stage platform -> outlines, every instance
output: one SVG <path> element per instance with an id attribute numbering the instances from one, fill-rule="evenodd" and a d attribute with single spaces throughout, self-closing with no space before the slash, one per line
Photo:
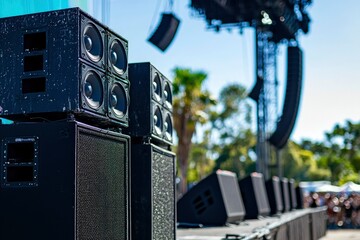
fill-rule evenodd
<path id="1" fill-rule="evenodd" d="M 273 216 L 260 219 L 250 220 L 244 220 L 237 225 L 233 224 L 227 226 L 219 227 L 189 228 L 182 228 L 177 229 L 177 240 L 214 240 L 237 239 L 245 240 L 252 239 L 265 239 L 288 240 L 316 240 L 326 235 L 326 207 L 321 207 L 319 208 L 314 208 L 295 210 L 277 216 Z"/>

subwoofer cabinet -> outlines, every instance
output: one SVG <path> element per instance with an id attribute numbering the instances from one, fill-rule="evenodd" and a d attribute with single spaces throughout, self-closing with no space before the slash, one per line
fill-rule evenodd
<path id="1" fill-rule="evenodd" d="M 159 240 L 176 239 L 176 216 L 175 193 L 175 154 L 153 144 L 140 143 L 138 144 L 132 144 L 132 150 L 131 163 L 132 167 L 131 176 L 131 215 L 132 239 L 137 240 Z"/>
<path id="2" fill-rule="evenodd" d="M 84 119 L 88 122 L 100 125 L 110 124 L 123 127 L 128 127 L 129 87 L 128 72 L 127 67 L 128 43 L 125 39 L 77 8 L 71 8 L 62 10 L 25 15 L 0 19 L 0 74 L 2 78 L 2 83 L 0 87 L 0 115 L 12 120 L 29 121 L 39 118 L 51 120 L 64 119 L 64 115 L 70 113 L 75 115 L 77 119 Z"/>
<path id="3" fill-rule="evenodd" d="M 130 240 L 129 193 L 130 193 L 129 180 L 130 137 L 119 133 L 101 129 L 73 121 L 60 121 L 62 122 L 20 123 L 9 125 L 0 125 L 1 156 L 0 215 L 0 239 L 22 240 L 27 239 L 78 240 L 98 239 L 105 240 Z"/>

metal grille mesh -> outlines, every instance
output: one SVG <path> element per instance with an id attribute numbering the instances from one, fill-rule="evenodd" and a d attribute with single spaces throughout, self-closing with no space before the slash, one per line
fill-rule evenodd
<path id="1" fill-rule="evenodd" d="M 153 182 L 153 240 L 160 240 L 175 239 L 175 203 L 174 196 L 175 198 L 174 179 L 174 156 L 170 155 L 165 155 L 154 151 L 153 156 L 153 166 L 152 170 Z"/>
<path id="2" fill-rule="evenodd" d="M 84 130 L 79 134 L 78 143 L 78 148 L 76 190 L 76 240 L 124 240 L 128 239 L 128 227 L 127 200 L 128 190 L 127 179 L 128 149 L 127 140 L 93 133 Z"/>

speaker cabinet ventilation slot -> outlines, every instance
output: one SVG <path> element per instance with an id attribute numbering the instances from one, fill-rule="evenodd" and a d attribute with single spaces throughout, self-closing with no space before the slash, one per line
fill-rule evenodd
<path id="1" fill-rule="evenodd" d="M 22 79 L 22 93 L 25 94 L 32 93 L 36 93 L 45 92 L 46 90 L 46 78 L 44 77 L 38 77 L 36 78 L 26 78 Z"/>
<path id="2" fill-rule="evenodd" d="M 31 56 L 25 56 L 24 59 L 24 72 L 37 71 L 45 70 L 44 69 L 44 62 L 43 55 L 33 55 Z"/>
<path id="3" fill-rule="evenodd" d="M 46 48 L 46 32 L 38 32 L 34 33 L 28 33 L 24 35 L 24 51 L 38 51 L 45 50 Z"/>
<path id="4" fill-rule="evenodd" d="M 11 183 L 16 182 L 32 182 L 34 179 L 34 167 L 32 166 L 12 166 L 7 168 L 7 174 L 6 178 L 7 182 Z"/>
<path id="5" fill-rule="evenodd" d="M 9 143 L 7 147 L 7 162 L 12 163 L 32 163 L 34 160 L 34 153 L 35 155 L 34 148 L 34 143 L 32 142 L 23 142 L 25 143 L 19 142 L 21 143 Z"/>

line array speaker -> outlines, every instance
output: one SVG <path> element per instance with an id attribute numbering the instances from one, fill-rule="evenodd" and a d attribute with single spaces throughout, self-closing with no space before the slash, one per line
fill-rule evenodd
<path id="1" fill-rule="evenodd" d="M 244 178 L 239 181 L 239 185 L 246 213 L 245 218 L 248 219 L 255 219 L 261 216 L 267 216 L 270 212 L 270 208 L 266 191 L 264 179 L 262 174 L 255 172 Z"/>
<path id="2" fill-rule="evenodd" d="M 113 132 L 104 130 L 75 122 L 58 121 L 49 123 L 21 123 L 9 125 L 0 125 L 1 139 L 1 162 L 0 221 L 0 238 L 17 240 L 28 239 L 103 239 L 126 240 L 130 239 L 129 204 L 128 196 L 130 191 L 128 181 L 129 159 L 129 137 Z"/>
<path id="3" fill-rule="evenodd" d="M 248 95 L 249 97 L 255 101 L 258 101 L 259 99 L 259 98 L 261 91 L 262 87 L 263 89 L 264 83 L 264 79 L 258 75 L 257 80 L 251 91 Z"/>
<path id="4" fill-rule="evenodd" d="M 8 119 L 26 121 L 36 117 L 49 118 L 60 118 L 69 113 L 74 113 L 77 118 L 95 119 L 95 122 L 110 123 L 126 127 L 128 123 L 128 109 L 129 101 L 128 96 L 129 86 L 127 66 L 127 41 L 88 15 L 77 8 L 68 9 L 0 19 L 0 32 L 2 33 L 0 41 L 0 54 L 7 57 L 0 60 L 0 71 L 3 80 L 0 89 L 0 105 L 2 109 L 0 114 Z M 122 90 L 113 91 L 114 85 Z"/>
<path id="5" fill-rule="evenodd" d="M 281 195 L 281 190 L 280 181 L 278 177 L 274 176 L 270 179 L 269 179 L 265 182 L 268 199 L 270 208 L 271 209 L 270 214 L 277 214 L 282 212 L 283 210 L 283 205 Z"/>
<path id="6" fill-rule="evenodd" d="M 129 78 L 131 82 L 130 99 L 131 97 L 130 114 L 130 121 L 129 128 L 126 129 L 127 133 L 133 137 L 142 137 L 149 138 L 160 144 L 167 144 L 172 145 L 173 137 L 172 100 L 172 85 L 170 81 L 154 67 L 151 63 L 146 62 L 144 63 L 137 63 L 129 64 Z"/>
<path id="7" fill-rule="evenodd" d="M 288 140 L 295 124 L 300 103 L 301 92 L 302 84 L 302 50 L 298 47 L 294 47 L 288 46 L 287 65 L 287 83 L 285 97 L 282 114 L 277 124 L 277 128 L 269 138 L 269 142 L 276 147 L 280 149 L 284 147 Z"/>
<path id="8" fill-rule="evenodd" d="M 132 153 L 131 164 L 133 167 L 131 173 L 131 181 L 132 185 L 131 198 L 132 239 L 150 239 L 154 240 L 163 239 L 175 239 L 176 231 L 176 219 L 175 190 L 175 155 L 171 152 L 167 151 L 152 144 L 132 144 Z"/>
<path id="9" fill-rule="evenodd" d="M 290 198 L 288 184 L 288 179 L 286 178 L 282 178 L 281 181 L 280 185 L 281 187 L 281 194 L 283 205 L 283 212 L 286 212 L 290 211 L 291 208 L 290 203 Z"/>
<path id="10" fill-rule="evenodd" d="M 221 226 L 227 223 L 231 223 L 241 221 L 244 217 L 245 211 L 237 179 L 235 174 L 231 172 L 223 171 L 218 170 L 201 181 L 187 192 L 184 196 L 177 201 L 177 218 L 178 222 Z"/>
<path id="11" fill-rule="evenodd" d="M 170 13 L 163 13 L 162 16 L 161 20 L 157 28 L 148 40 L 150 42 L 160 49 L 160 50 L 165 51 L 171 43 L 174 38 L 180 23 L 180 21 L 174 14 Z"/>

